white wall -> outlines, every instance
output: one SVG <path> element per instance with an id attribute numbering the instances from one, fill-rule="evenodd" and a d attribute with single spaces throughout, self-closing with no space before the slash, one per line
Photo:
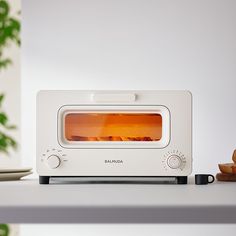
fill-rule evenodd
<path id="1" fill-rule="evenodd" d="M 23 44 L 22 67 L 22 136 L 23 160 L 26 165 L 35 165 L 35 96 L 37 91 L 41 89 L 187 89 L 192 91 L 194 100 L 194 118 L 193 122 L 194 130 L 194 172 L 208 172 L 216 173 L 218 162 L 230 162 L 233 149 L 236 148 L 236 65 L 236 0 L 136 0 L 40 0 L 23 0 Z"/>
<path id="2" fill-rule="evenodd" d="M 10 43 L 4 51 L 4 55 L 12 60 L 13 64 L 6 69 L 1 71 L 0 76 L 0 93 L 5 93 L 5 99 L 3 105 L 4 111 L 9 115 L 10 123 L 15 125 L 18 127 L 15 131 L 8 132 L 11 136 L 15 138 L 19 144 L 18 150 L 16 151 L 10 150 L 10 155 L 5 155 L 0 152 L 0 167 L 11 167 L 20 165 L 20 149 L 21 145 L 20 140 L 20 102 L 21 98 L 20 93 L 20 51 L 19 47 L 14 44 Z M 11 8 L 11 15 L 15 17 L 19 18 L 18 12 L 21 8 L 20 4 L 20 0 L 12 0 L 9 1 Z"/>
<path id="3" fill-rule="evenodd" d="M 124 225 L 111 225 L 113 224 L 105 225 L 89 225 L 91 224 L 83 225 L 84 224 L 76 225 L 35 225 L 21 225 L 21 235 L 26 236 L 42 236 L 52 236 L 50 235 L 62 236 L 66 235 L 75 236 L 81 235 L 86 236 L 134 236 L 142 236 L 146 235 L 151 236 L 157 236 L 161 235 L 168 236 L 185 236 L 192 235 L 190 236 L 209 235 L 219 236 L 226 235 L 231 235 L 236 229 L 236 225 L 190 225 L 192 224 L 184 225 L 174 225 L 166 224 L 162 225 L 146 224 L 139 225 L 135 224 L 131 225 L 128 224 Z"/>

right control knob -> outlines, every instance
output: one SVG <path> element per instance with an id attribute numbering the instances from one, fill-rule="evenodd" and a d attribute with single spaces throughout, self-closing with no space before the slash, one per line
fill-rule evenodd
<path id="1" fill-rule="evenodd" d="M 167 164 L 170 168 L 175 169 L 176 169 L 180 168 L 182 164 L 182 160 L 181 157 L 180 157 L 177 155 L 172 155 L 170 156 L 169 156 L 167 160 Z"/>

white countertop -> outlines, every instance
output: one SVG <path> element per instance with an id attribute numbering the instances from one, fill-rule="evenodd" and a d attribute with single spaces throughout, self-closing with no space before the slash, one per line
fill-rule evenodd
<path id="1" fill-rule="evenodd" d="M 19 181 L 0 182 L 0 222 L 15 223 L 236 223 L 236 183 L 217 182 L 207 185 L 194 185 L 192 179 L 188 185 L 160 184 L 79 184 L 75 182 L 64 183 L 56 182 L 49 185 L 39 185 L 37 179 L 26 179 Z"/>

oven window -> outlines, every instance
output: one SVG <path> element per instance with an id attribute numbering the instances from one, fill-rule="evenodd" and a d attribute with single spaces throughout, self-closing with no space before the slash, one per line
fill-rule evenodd
<path id="1" fill-rule="evenodd" d="M 130 142 L 128 141 L 138 142 L 142 141 L 149 142 L 159 141 L 162 137 L 162 115 L 155 113 L 89 113 L 67 113 L 64 118 L 64 136 L 67 141 L 81 141 L 85 142 L 94 141 L 110 141 L 115 142 L 120 141 Z"/>

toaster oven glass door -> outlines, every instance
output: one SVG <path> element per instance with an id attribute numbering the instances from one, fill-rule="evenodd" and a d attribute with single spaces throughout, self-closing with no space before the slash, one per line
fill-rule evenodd
<path id="1" fill-rule="evenodd" d="M 58 139 L 61 146 L 69 148 L 107 148 L 105 147 L 114 148 L 136 148 L 140 147 L 159 148 L 165 147 L 169 142 L 170 136 L 170 118 L 168 109 L 163 106 L 158 106 L 152 107 L 148 106 L 142 107 L 131 106 L 125 107 L 118 107 L 114 106 L 110 107 L 104 106 L 89 107 L 77 106 L 64 106 L 59 110 L 58 117 Z"/>
<path id="2" fill-rule="evenodd" d="M 65 139 L 68 141 L 81 141 L 85 142 L 96 141 L 100 142 L 103 141 L 115 142 L 120 141 L 124 141 L 128 142 L 132 141 L 136 142 L 145 141 L 159 141 L 162 136 L 162 117 L 160 114 L 150 113 L 145 114 L 139 113 L 69 113 L 65 115 L 64 126 Z"/>

